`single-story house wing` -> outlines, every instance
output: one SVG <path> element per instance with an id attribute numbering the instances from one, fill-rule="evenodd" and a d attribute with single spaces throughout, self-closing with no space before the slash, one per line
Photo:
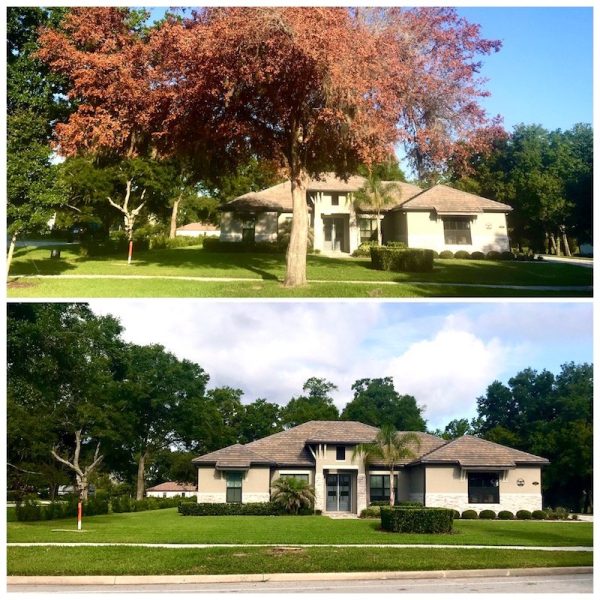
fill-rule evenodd
<path id="1" fill-rule="evenodd" d="M 214 224 L 201 222 L 194 222 L 181 226 L 176 229 L 175 235 L 178 237 L 220 237 L 220 228 Z"/>
<path id="2" fill-rule="evenodd" d="M 170 481 L 168 481 L 146 489 L 146 496 L 149 497 L 165 498 L 176 497 L 195 497 L 197 490 L 196 485 L 192 483 L 181 483 Z"/>
<path id="3" fill-rule="evenodd" d="M 354 448 L 359 444 L 373 441 L 378 431 L 376 427 L 353 421 L 311 421 L 244 445 L 236 444 L 193 459 L 198 471 L 198 502 L 265 502 L 270 499 L 272 483 L 280 477 L 292 477 L 305 480 L 315 488 L 315 508 L 326 513 L 345 513 L 358 514 L 373 501 L 390 500 L 390 471 L 382 464 L 365 464 L 360 456 L 353 457 Z M 412 448 L 415 456 L 396 467 L 393 483 L 398 501 L 416 501 L 428 506 L 453 508 L 462 512 L 468 508 L 517 511 L 521 509 L 536 510 L 542 507 L 541 482 L 541 467 L 549 463 L 547 459 L 467 435 L 452 441 L 448 441 L 427 433 L 416 432 L 420 443 Z"/>
<path id="4" fill-rule="evenodd" d="M 382 210 L 382 235 L 384 243 L 393 241 L 405 243 L 408 247 L 455 251 L 459 250 L 488 252 L 509 250 L 506 216 L 512 209 L 508 205 L 442 185 L 437 185 L 425 190 L 416 185 L 402 182 L 383 182 L 394 184 L 393 196 L 397 199 Z M 365 184 L 365 178 L 353 175 L 344 181 L 328 173 L 321 178 L 309 180 L 306 193 L 310 224 L 314 233 L 314 249 L 325 252 L 353 253 L 363 242 L 376 240 L 377 217 L 371 207 L 355 203 L 353 195 Z M 251 241 L 275 242 L 292 217 L 291 183 L 287 181 L 260 191 L 247 193 L 225 204 L 222 208 L 220 240 L 228 242 Z"/>

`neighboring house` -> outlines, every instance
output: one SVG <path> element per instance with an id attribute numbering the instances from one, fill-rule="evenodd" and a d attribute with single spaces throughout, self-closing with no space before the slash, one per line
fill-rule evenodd
<path id="1" fill-rule="evenodd" d="M 351 458 L 356 444 L 372 441 L 378 432 L 377 428 L 357 422 L 345 421 L 312 421 L 244 445 L 237 444 L 193 459 L 198 470 L 198 502 L 264 502 L 270 500 L 272 482 L 281 477 L 293 477 L 305 480 L 315 488 L 315 508 L 326 512 L 359 513 L 373 501 L 389 500 L 390 486 L 389 472 L 384 465 L 374 464 L 366 466 L 360 458 Z M 419 431 L 420 449 L 414 449 L 416 457 L 397 467 L 394 484 L 398 501 L 418 501 L 427 506 L 446 507 L 463 511 L 470 508 L 478 511 L 484 509 L 516 511 L 522 509 L 533 510 L 542 508 L 541 483 L 541 468 L 549 460 L 470 436 L 448 441 Z"/>
<path id="2" fill-rule="evenodd" d="M 220 230 L 218 226 L 209 223 L 199 222 L 191 223 L 181 226 L 176 229 L 176 236 L 185 237 L 220 237 Z"/>
<path id="3" fill-rule="evenodd" d="M 395 241 L 404 242 L 408 247 L 455 251 L 459 250 L 488 252 L 509 250 L 506 214 L 512 210 L 510 206 L 442 185 L 425 190 L 413 184 L 394 182 L 397 186 L 397 201 L 383 210 L 382 228 L 383 242 Z M 344 181 L 329 174 L 319 180 L 311 180 L 306 191 L 310 225 L 314 232 L 314 248 L 321 251 L 351 253 L 363 242 L 376 240 L 376 216 L 372 208 L 354 205 L 353 194 L 365 184 L 365 178 L 355 175 Z M 250 241 L 276 241 L 283 224 L 292 219 L 291 183 L 287 181 L 264 190 L 245 194 L 225 204 L 222 208 L 220 240 L 229 242 Z"/>
<path id="4" fill-rule="evenodd" d="M 165 482 L 146 489 L 146 497 L 152 497 L 167 498 L 179 496 L 184 497 L 195 497 L 197 488 L 194 484 L 188 483 L 181 484 L 176 482 Z"/>

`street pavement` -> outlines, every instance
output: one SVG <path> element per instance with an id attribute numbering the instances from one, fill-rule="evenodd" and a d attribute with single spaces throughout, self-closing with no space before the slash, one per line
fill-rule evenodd
<path id="1" fill-rule="evenodd" d="M 540 593 L 548 594 L 557 593 L 592 593 L 594 577 L 590 574 L 574 574 L 536 575 L 512 577 L 482 577 L 430 579 L 421 578 L 394 580 L 308 581 L 278 581 L 227 583 L 144 584 L 122 585 L 20 585 L 8 584 L 8 592 L 33 592 L 37 593 L 54 592 L 150 593 L 157 592 L 246 593 L 440 593 Z"/>

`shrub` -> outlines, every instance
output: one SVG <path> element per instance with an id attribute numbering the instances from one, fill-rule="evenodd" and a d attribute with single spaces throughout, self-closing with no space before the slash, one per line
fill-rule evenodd
<path id="1" fill-rule="evenodd" d="M 189 236 L 181 236 L 173 238 L 170 238 L 166 235 L 154 235 L 149 238 L 149 248 L 153 250 L 162 249 L 169 249 L 194 246 L 202 247 L 205 238 L 202 236 L 195 237 Z"/>
<path id="2" fill-rule="evenodd" d="M 470 254 L 470 259 L 475 260 L 482 260 L 485 258 L 485 254 L 483 252 L 479 251 L 475 251 Z"/>
<path id="3" fill-rule="evenodd" d="M 112 512 L 118 513 L 133 512 L 141 512 L 149 510 L 156 510 L 168 508 L 177 507 L 184 499 L 178 496 L 169 498 L 160 498 L 148 497 L 141 500 L 136 500 L 131 498 L 127 495 L 116 496 L 111 499 L 111 504 Z M 188 500 L 195 503 L 195 499 L 191 498 Z"/>
<path id="4" fill-rule="evenodd" d="M 379 501 L 374 501 L 370 502 L 369 506 L 372 507 L 377 506 L 381 507 L 382 506 L 389 506 L 389 501 L 385 500 L 380 501 L 378 500 Z"/>
<path id="5" fill-rule="evenodd" d="M 515 255 L 510 251 L 504 251 L 500 253 L 500 260 L 513 260 L 515 259 Z"/>
<path id="6" fill-rule="evenodd" d="M 442 259 L 450 259 L 454 258 L 454 254 L 453 252 L 448 250 L 445 250 L 439 253 L 439 258 Z"/>
<path id="7" fill-rule="evenodd" d="M 408 247 L 406 243 L 399 241 L 389 241 L 385 243 L 385 246 L 390 248 L 407 249 Z"/>
<path id="8" fill-rule="evenodd" d="M 518 510 L 516 514 L 516 518 L 522 520 L 530 520 L 532 517 L 532 512 L 528 510 Z"/>
<path id="9" fill-rule="evenodd" d="M 399 501 L 395 500 L 395 506 L 400 506 L 404 508 L 423 508 L 423 504 L 418 502 L 412 501 Z M 383 500 L 379 501 L 373 501 L 368 505 L 372 507 L 375 506 L 383 507 L 381 506 L 388 506 L 390 505 L 388 500 Z"/>
<path id="10" fill-rule="evenodd" d="M 375 241 L 370 241 L 368 242 L 364 242 L 360 244 L 360 245 L 352 254 L 353 257 L 371 257 L 370 250 L 373 247 L 379 247 L 378 243 Z"/>
<path id="11" fill-rule="evenodd" d="M 514 515 L 511 511 L 503 510 L 498 512 L 498 519 L 505 520 L 510 520 L 514 519 Z"/>
<path id="12" fill-rule="evenodd" d="M 362 510 L 359 516 L 361 518 L 378 518 L 380 517 L 381 507 L 379 506 L 371 506 L 367 508 Z"/>
<path id="13" fill-rule="evenodd" d="M 533 510 L 531 514 L 531 518 L 535 520 L 543 520 L 547 519 L 547 515 L 546 511 L 542 510 Z"/>
<path id="14" fill-rule="evenodd" d="M 483 519 L 492 520 L 496 518 L 496 514 L 494 510 L 486 509 L 479 512 L 479 519 Z"/>
<path id="15" fill-rule="evenodd" d="M 501 258 L 501 253 L 497 251 L 491 250 L 493 251 L 489 251 L 486 255 L 486 259 L 493 260 L 500 260 Z"/>
<path id="16" fill-rule="evenodd" d="M 428 272 L 433 270 L 433 251 L 424 249 L 405 249 L 382 247 L 373 247 L 370 249 L 372 266 L 376 269 L 381 270 L 399 272 Z"/>
<path id="17" fill-rule="evenodd" d="M 439 253 L 437 251 L 433 250 L 432 249 L 434 259 L 440 258 L 439 257 Z"/>
<path id="18" fill-rule="evenodd" d="M 285 248 L 276 242 L 230 242 L 222 241 L 218 238 L 208 237 L 204 239 L 203 248 L 208 251 L 215 252 L 221 252 L 242 253 L 246 252 L 267 253 L 280 253 L 285 252 Z"/>
<path id="19" fill-rule="evenodd" d="M 43 518 L 42 508 L 36 495 L 29 495 L 24 498 L 22 502 L 17 503 L 16 508 L 16 517 L 18 521 L 37 521 Z"/>
<path id="20" fill-rule="evenodd" d="M 383 530 L 401 533 L 451 533 L 453 525 L 453 511 L 448 509 L 438 508 L 423 508 L 381 507 L 381 525 Z"/>
<path id="21" fill-rule="evenodd" d="M 547 512 L 547 519 L 554 520 L 567 520 L 569 516 L 569 511 L 565 508 L 561 507 L 557 507 L 554 509 L 549 509 Z"/>
<path id="22" fill-rule="evenodd" d="M 314 488 L 306 482 L 296 478 L 281 477 L 272 483 L 272 501 L 287 512 L 293 514 L 297 514 L 300 510 L 305 509 L 311 512 L 313 511 L 315 496 Z"/>
<path id="23" fill-rule="evenodd" d="M 461 517 L 461 519 L 477 519 L 478 515 L 476 511 L 474 510 L 470 509 L 462 512 Z"/>
<path id="24" fill-rule="evenodd" d="M 454 509 L 452 509 L 453 513 L 454 519 L 460 519 L 461 517 L 461 515 L 459 511 Z"/>
<path id="25" fill-rule="evenodd" d="M 470 254 L 468 251 L 464 250 L 459 250 L 454 253 L 454 258 L 457 259 L 468 259 L 470 258 Z"/>
<path id="26" fill-rule="evenodd" d="M 272 502 L 252 503 L 243 504 L 241 503 L 188 503 L 180 502 L 178 512 L 185 516 L 218 516 L 241 515 L 268 516 L 285 514 L 284 510 L 278 505 Z"/>

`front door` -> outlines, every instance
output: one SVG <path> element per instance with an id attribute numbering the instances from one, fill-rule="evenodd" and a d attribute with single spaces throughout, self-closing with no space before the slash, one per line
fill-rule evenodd
<path id="1" fill-rule="evenodd" d="M 327 251 L 345 251 L 345 218 L 341 217 L 323 216 L 323 238 L 324 240 L 323 249 Z"/>
<path id="2" fill-rule="evenodd" d="M 326 477 L 326 488 L 327 492 L 326 501 L 326 510 L 329 512 L 350 512 L 352 508 L 351 487 L 351 474 L 328 474 Z"/>

